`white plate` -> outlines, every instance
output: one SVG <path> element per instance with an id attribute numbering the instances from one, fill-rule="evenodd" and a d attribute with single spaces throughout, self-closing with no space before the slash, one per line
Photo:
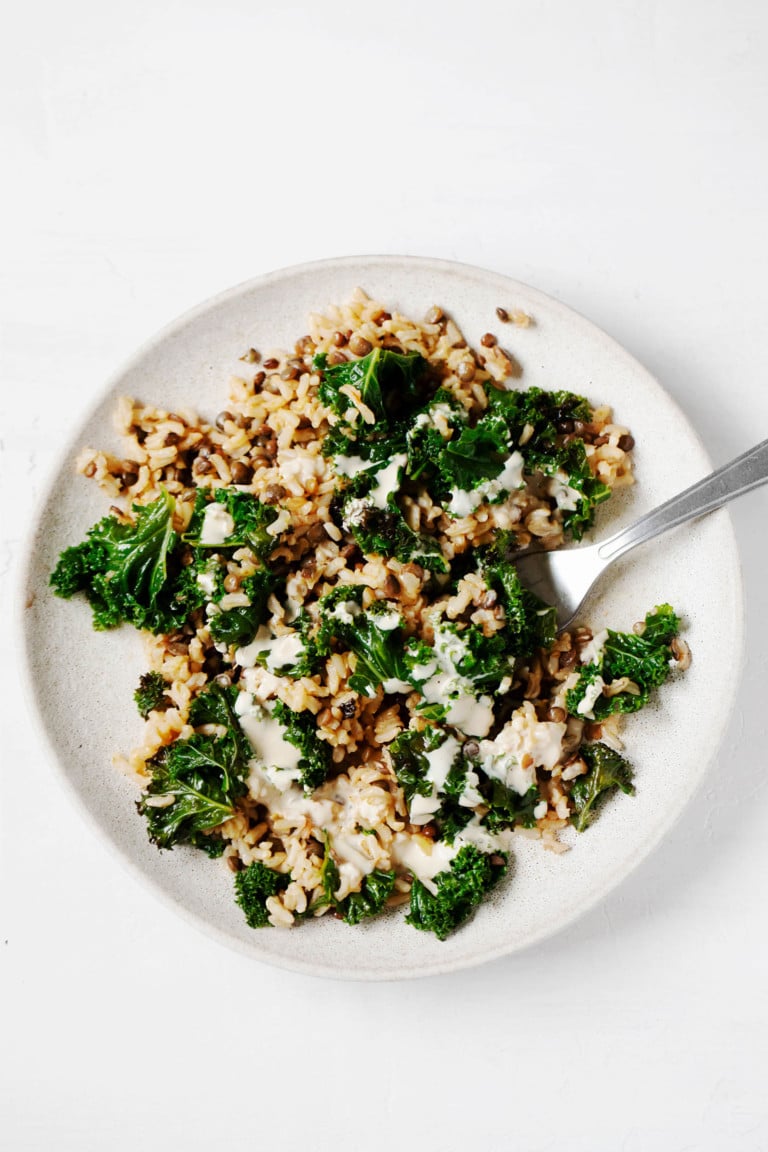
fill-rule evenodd
<path id="1" fill-rule="evenodd" d="M 239 357 L 247 347 L 288 348 L 306 329 L 307 312 L 344 301 L 358 285 L 384 304 L 419 318 L 435 303 L 450 313 L 474 346 L 486 330 L 496 331 L 524 368 L 521 385 L 569 389 L 613 406 L 617 422 L 628 424 L 636 438 L 636 486 L 601 508 L 596 531 L 602 535 L 632 520 L 710 471 L 709 460 L 686 418 L 647 371 L 611 339 L 573 311 L 523 284 L 471 267 L 418 258 L 374 257 L 334 260 L 287 269 L 255 280 L 208 301 L 157 334 L 110 383 L 102 400 L 69 445 L 47 495 L 31 543 L 25 579 L 25 637 L 32 694 L 60 772 L 93 824 L 137 875 L 202 928 L 257 959 L 318 975 L 364 979 L 406 978 L 465 967 L 526 947 L 562 928 L 602 898 L 642 860 L 677 819 L 716 752 L 735 696 L 741 657 L 743 608 L 740 571 L 733 532 L 725 510 L 678 530 L 632 554 L 604 580 L 585 617 L 592 626 L 626 628 L 656 604 L 669 600 L 683 615 L 694 660 L 690 670 L 664 687 L 654 704 L 625 723 L 627 754 L 636 768 L 637 796 L 616 798 L 584 835 L 568 834 L 573 850 L 558 856 L 520 838 L 508 877 L 470 923 L 444 943 L 406 926 L 402 912 L 353 929 L 328 917 L 290 931 L 248 929 L 232 898 L 232 874 L 193 848 L 161 853 L 147 842 L 143 821 L 135 812 L 136 788 L 112 766 L 112 754 L 136 743 L 141 727 L 131 696 L 145 664 L 141 639 L 131 628 L 96 634 L 84 599 L 66 603 L 49 593 L 48 578 L 61 548 L 80 540 L 88 527 L 107 512 L 108 502 L 97 486 L 75 474 L 74 455 L 83 445 L 121 450 L 111 423 L 117 397 L 127 394 L 171 408 L 185 401 L 211 417 L 225 405 L 228 376 L 244 369 Z M 526 330 L 497 322 L 497 306 L 526 309 L 536 321 Z"/>

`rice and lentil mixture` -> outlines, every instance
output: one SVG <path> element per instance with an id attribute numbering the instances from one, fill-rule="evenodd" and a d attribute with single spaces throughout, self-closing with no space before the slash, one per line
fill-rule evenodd
<path id="1" fill-rule="evenodd" d="M 314 315 L 292 351 L 245 349 L 225 406 L 211 423 L 184 407 L 171 412 L 124 397 L 116 414 L 124 456 L 87 448 L 76 462 L 115 502 L 85 544 L 63 553 L 53 580 L 58 594 L 87 593 L 99 628 L 127 619 L 145 630 L 149 672 L 136 696 L 146 721 L 140 746 L 121 761 L 143 790 L 138 807 L 159 847 L 190 844 L 221 856 L 235 875 L 236 896 L 250 925 L 291 926 L 304 917 L 331 914 L 353 923 L 398 904 L 410 903 L 408 921 L 443 938 L 464 921 L 505 869 L 517 836 L 535 837 L 553 852 L 566 850 L 558 834 L 569 825 L 585 828 L 608 794 L 633 790 L 619 735 L 622 714 L 636 709 L 673 666 L 684 667 L 690 659 L 672 610 L 663 605 L 630 633 L 593 633 L 585 626 L 556 636 L 552 614 L 515 583 L 514 555 L 531 546 L 555 549 L 590 525 L 596 504 L 632 480 L 631 433 L 608 410 L 567 393 L 523 389 L 520 366 L 491 331 L 472 349 L 450 316 L 435 306 L 417 323 L 356 291 L 348 304 Z M 139 559 L 123 580 L 116 557 L 133 548 L 137 535 L 166 549 L 147 566 Z M 533 318 L 500 305 L 491 326 L 513 342 Z M 645 681 L 623 673 L 622 652 L 640 647 L 653 666 Z M 113 606 L 119 576 L 125 601 Z"/>

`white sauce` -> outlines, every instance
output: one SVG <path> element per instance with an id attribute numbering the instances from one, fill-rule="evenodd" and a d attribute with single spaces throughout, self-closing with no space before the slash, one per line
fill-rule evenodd
<path id="1" fill-rule="evenodd" d="M 361 612 L 361 607 L 355 600 L 338 602 L 331 613 L 332 617 L 346 624 L 354 624 L 355 617 Z"/>
<path id="2" fill-rule="evenodd" d="M 394 610 L 387 612 L 373 614 L 371 618 L 376 627 L 384 631 L 389 631 L 393 630 L 402 624 L 402 618 L 400 614 Z"/>
<path id="3" fill-rule="evenodd" d="M 208 596 L 213 595 L 216 590 L 216 580 L 214 572 L 205 571 L 197 574 L 196 582 Z"/>
<path id="4" fill-rule="evenodd" d="M 367 469 L 371 468 L 371 462 L 362 458 L 354 456 L 337 455 L 333 459 L 334 468 L 338 474 L 348 477 L 352 477 Z"/>
<path id="5" fill-rule="evenodd" d="M 426 773 L 426 779 L 433 784 L 436 790 L 441 792 L 444 788 L 447 776 L 461 748 L 460 742 L 453 736 L 449 734 L 439 747 L 426 754 L 426 758 L 429 766 Z"/>
<path id="6" fill-rule="evenodd" d="M 510 828 L 496 833 L 492 833 L 482 825 L 480 817 L 476 815 L 455 838 L 454 845 L 459 848 L 466 844 L 472 844 L 485 853 L 508 852 L 510 848 L 513 832 Z"/>
<path id="7" fill-rule="evenodd" d="M 452 515 L 460 518 L 468 516 L 482 503 L 491 502 L 503 492 L 511 492 L 523 487 L 523 458 L 520 452 L 515 451 L 510 456 L 498 476 L 470 490 L 453 489 L 447 511 Z"/>
<path id="8" fill-rule="evenodd" d="M 577 713 L 582 716 L 588 719 L 594 719 L 594 715 L 593 710 L 596 702 L 602 694 L 605 684 L 602 677 L 598 675 L 593 682 L 587 686 L 585 691 L 584 696 L 577 706 Z"/>
<path id="9" fill-rule="evenodd" d="M 604 629 L 593 636 L 592 640 L 587 643 L 582 649 L 580 653 L 580 660 L 582 664 L 593 663 L 600 664 L 603 654 L 605 644 L 608 638 L 608 630 Z"/>
<path id="10" fill-rule="evenodd" d="M 466 645 L 461 636 L 450 629 L 436 628 L 435 633 L 436 664 L 441 670 L 432 674 L 419 688 L 427 702 L 446 707 L 446 722 L 461 729 L 468 735 L 482 737 L 486 736 L 493 723 L 493 702 L 489 696 L 475 697 L 472 684 L 458 673 L 456 665 L 467 651 Z"/>
<path id="11" fill-rule="evenodd" d="M 304 647 L 301 636 L 298 632 L 291 632 L 279 637 L 273 637 L 268 627 L 262 624 L 251 643 L 235 650 L 235 663 L 245 668 L 252 668 L 260 662 L 258 657 L 268 651 L 265 666 L 272 673 L 294 665 L 303 653 Z"/>
<path id="12" fill-rule="evenodd" d="M 275 787 L 283 791 L 294 781 L 299 779 L 300 751 L 284 738 L 282 725 L 262 707 L 255 703 L 249 693 L 241 692 L 235 703 L 235 709 L 241 726 L 254 752 L 254 758 Z"/>
<path id="13" fill-rule="evenodd" d="M 546 485 L 546 493 L 555 500 L 557 507 L 564 511 L 576 511 L 581 499 L 581 494 L 569 486 L 567 473 L 560 469 L 549 479 Z"/>
<path id="14" fill-rule="evenodd" d="M 385 467 L 376 472 L 376 485 L 371 490 L 367 498 L 377 509 L 385 510 L 388 505 L 388 497 L 397 491 L 399 484 L 401 472 L 407 461 L 407 454 L 396 454 Z"/>
<path id="15" fill-rule="evenodd" d="M 235 525 L 232 517 L 224 505 L 214 500 L 208 504 L 204 512 L 200 539 L 200 543 L 204 545 L 221 545 L 233 534 Z"/>
<path id="16" fill-rule="evenodd" d="M 423 824 L 428 823 L 433 815 L 440 808 L 441 800 L 434 790 L 427 797 L 416 793 L 411 800 L 409 812 L 411 824 Z"/>
<path id="17" fill-rule="evenodd" d="M 412 691 L 412 685 L 408 682 L 395 678 L 390 678 L 383 681 L 382 685 L 384 692 L 388 694 L 409 693 Z"/>
<path id="18" fill-rule="evenodd" d="M 441 872 L 449 870 L 451 862 L 459 849 L 456 845 L 448 845 L 441 841 L 432 843 L 425 838 L 416 839 L 403 833 L 396 833 L 392 849 L 393 860 L 398 864 L 410 870 L 432 894 L 437 894 L 437 887 L 432 880 Z"/>

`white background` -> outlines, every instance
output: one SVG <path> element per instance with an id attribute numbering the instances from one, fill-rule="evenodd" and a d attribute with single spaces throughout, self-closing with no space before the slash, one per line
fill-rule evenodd
<path id="1" fill-rule="evenodd" d="M 211 293 L 272 268 L 329 256 L 368 252 L 428 254 L 483 265 L 531 283 L 589 315 L 645 363 L 682 405 L 718 465 L 768 434 L 768 300 L 768 10 L 760 0 L 568 0 L 453 3 L 261 3 L 257 0 L 134 0 L 129 4 L 30 1 L 7 8 L 0 54 L 0 230 L 2 604 L 9 634 L 15 563 L 51 461 L 112 370 L 158 326 Z M 474 971 L 407 984 L 338 984 L 274 970 L 223 949 L 169 912 L 122 870 L 70 805 L 25 714 L 11 650 L 0 667 L 3 735 L 1 1146 L 13 1150 L 278 1148 L 285 1150 L 518 1148 L 578 1152 L 768 1148 L 766 1089 L 766 834 L 765 737 L 767 496 L 760 491 L 732 507 L 746 584 L 748 643 L 740 702 L 702 790 L 661 848 L 603 904 L 566 932 L 529 952 Z"/>

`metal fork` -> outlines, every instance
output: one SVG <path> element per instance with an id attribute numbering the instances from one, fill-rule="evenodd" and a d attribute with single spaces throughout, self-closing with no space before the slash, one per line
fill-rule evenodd
<path id="1" fill-rule="evenodd" d="M 605 569 L 616 560 L 635 547 L 668 530 L 713 511 L 731 500 L 768 482 L 768 440 L 765 440 L 669 500 L 631 525 L 603 542 L 572 550 L 529 552 L 515 562 L 522 583 L 547 603 L 556 607 L 558 630 L 564 629 L 571 623 L 594 584 Z"/>

